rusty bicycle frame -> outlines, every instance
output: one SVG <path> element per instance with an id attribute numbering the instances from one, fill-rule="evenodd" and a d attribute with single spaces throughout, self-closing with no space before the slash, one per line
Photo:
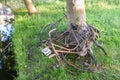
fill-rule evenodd
<path id="1" fill-rule="evenodd" d="M 107 54 L 103 47 L 97 41 L 98 36 L 99 38 L 99 30 L 93 26 L 88 24 L 87 23 L 86 29 L 78 29 L 77 25 L 71 24 L 71 28 L 63 32 L 58 32 L 58 25 L 62 20 L 65 17 L 59 19 L 59 20 L 52 24 L 50 24 L 44 27 L 41 31 L 40 38 L 40 42 L 36 45 L 30 48 L 29 52 L 28 53 L 28 59 L 31 59 L 32 57 L 32 50 L 35 50 L 33 49 L 43 46 L 41 45 L 46 45 L 52 52 L 53 53 L 48 56 L 50 58 L 56 57 L 55 58 L 57 61 L 57 65 L 66 67 L 68 72 L 72 74 L 77 74 L 75 73 L 85 71 L 94 72 L 98 65 L 99 68 L 99 66 L 97 60 L 93 52 L 91 47 L 94 45 L 92 44 L 94 44 L 102 50 L 107 57 Z M 44 40 L 42 39 L 42 35 L 43 33 L 48 34 L 48 35 L 47 39 Z M 51 28 L 48 30 L 46 29 Z M 43 32 L 46 31 L 48 32 Z"/>
<path id="2" fill-rule="evenodd" d="M 71 28 L 71 29 L 60 34 L 54 37 L 54 35 L 51 35 L 56 33 L 56 28 L 53 29 L 49 31 L 49 36 L 50 46 L 52 49 L 54 53 L 55 54 L 52 54 L 48 57 L 51 58 L 55 56 L 57 60 L 60 65 L 67 64 L 78 70 L 81 70 L 79 66 L 78 65 L 73 63 L 74 62 L 67 61 L 70 60 L 66 58 L 66 56 L 71 54 L 74 55 L 72 56 L 77 55 L 78 58 L 83 57 L 85 57 L 87 55 L 88 58 L 89 56 L 89 60 L 90 60 L 88 64 L 86 61 L 83 61 L 81 65 L 83 65 L 85 68 L 87 65 L 87 69 L 89 69 L 94 65 L 96 68 L 98 64 L 96 58 L 93 53 L 91 47 L 93 44 L 94 42 L 105 54 L 106 56 L 107 54 L 102 46 L 99 46 L 101 45 L 97 43 L 96 39 L 99 33 L 99 31 L 95 28 L 92 26 L 88 25 L 88 26 L 87 30 L 82 30 L 81 33 L 81 35 L 78 31 Z M 87 32 L 86 34 L 84 33 Z M 95 32 L 96 30 L 96 34 Z M 87 60 L 87 58 L 85 59 Z M 86 35 L 83 35 L 84 34 Z"/>

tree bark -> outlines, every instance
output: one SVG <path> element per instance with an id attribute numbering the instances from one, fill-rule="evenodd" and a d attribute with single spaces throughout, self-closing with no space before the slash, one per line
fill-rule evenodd
<path id="1" fill-rule="evenodd" d="M 71 24 L 78 25 L 76 26 L 82 27 L 86 26 L 86 14 L 85 9 L 84 0 L 67 0 L 67 17 L 68 21 L 67 19 L 68 23 L 68 26 L 71 26 Z"/>
<path id="2" fill-rule="evenodd" d="M 38 13 L 38 12 L 34 5 L 33 4 L 32 0 L 24 0 L 26 6 L 29 14 L 34 14 Z"/>

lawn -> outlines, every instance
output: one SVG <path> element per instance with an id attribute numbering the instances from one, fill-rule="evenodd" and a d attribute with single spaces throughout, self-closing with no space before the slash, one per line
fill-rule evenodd
<path id="1" fill-rule="evenodd" d="M 48 24 L 53 23 L 65 15 L 62 14 L 66 12 L 64 12 L 62 7 L 66 7 L 66 6 L 65 2 L 57 2 L 55 3 L 46 3 L 36 4 L 37 8 L 40 12 L 40 14 L 36 15 L 29 16 L 27 13 L 27 12 L 26 8 L 22 8 L 15 11 L 15 21 L 14 25 L 15 29 L 14 39 L 13 39 L 15 47 L 16 58 L 17 64 L 18 62 L 17 69 L 19 73 L 19 77 L 15 80 L 34 80 L 35 77 L 39 77 L 35 80 L 119 80 L 120 78 L 120 31 L 120 5 L 118 4 L 109 4 L 105 2 L 93 3 L 87 3 L 86 1 L 86 6 L 87 22 L 94 25 L 95 26 L 100 30 L 101 34 L 100 33 L 101 36 L 99 40 L 103 42 L 103 46 L 109 55 L 109 57 L 104 56 L 103 52 L 98 48 L 94 48 L 94 53 L 96 56 L 99 63 L 100 64 L 101 64 L 103 68 L 101 72 L 90 73 L 86 72 L 82 73 L 79 74 L 74 76 L 66 72 L 65 68 L 56 68 L 49 71 L 40 75 L 39 74 L 46 69 L 46 67 L 55 62 L 54 58 L 49 59 L 40 52 L 38 48 L 36 48 L 33 52 L 32 58 L 33 57 L 34 57 L 33 60 L 28 60 L 28 51 L 32 46 L 37 44 L 41 41 L 39 40 L 40 36 L 40 32 L 43 27 Z M 67 28 L 66 24 L 66 19 L 64 19 L 60 25 L 62 26 L 61 28 L 63 31 L 66 27 Z"/>

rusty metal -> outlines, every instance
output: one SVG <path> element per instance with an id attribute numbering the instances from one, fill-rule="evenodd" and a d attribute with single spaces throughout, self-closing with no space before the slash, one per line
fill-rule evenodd
<path id="1" fill-rule="evenodd" d="M 48 28 L 47 26 L 42 29 L 44 30 L 41 30 L 41 34 L 40 35 L 41 37 L 45 30 L 47 32 L 48 36 L 46 40 L 42 40 L 42 36 L 40 39 L 41 41 L 36 45 L 32 47 L 29 51 L 28 57 L 31 58 L 31 54 L 33 49 L 39 47 L 43 46 L 41 45 L 46 45 L 48 47 L 52 50 L 52 54 L 47 57 L 50 58 L 56 58 L 58 66 L 63 66 L 68 69 L 66 70 L 72 74 L 74 74 L 78 72 L 87 71 L 94 72 L 97 68 L 99 66 L 96 58 L 94 53 L 93 52 L 91 47 L 94 45 L 92 44 L 94 44 L 102 50 L 107 57 L 107 54 L 103 47 L 97 42 L 97 38 L 99 38 L 99 33 L 100 33 L 98 29 L 91 25 L 87 24 L 88 25 L 83 28 L 80 28 L 76 25 L 75 24 L 71 24 L 71 28 L 63 32 L 58 32 L 59 28 L 57 27 L 63 18 L 61 18 L 61 19 L 52 24 L 48 25 Z M 47 29 L 49 30 L 46 30 Z M 69 67 L 71 68 L 68 68 Z"/>
<path id="2" fill-rule="evenodd" d="M 76 55 L 79 57 L 85 57 L 86 55 L 90 55 L 89 56 L 91 60 L 89 63 L 84 63 L 80 65 L 87 66 L 86 70 L 87 69 L 90 69 L 91 66 L 91 69 L 94 65 L 94 68 L 97 67 L 98 63 L 97 64 L 97 60 L 94 55 L 92 51 L 91 46 L 93 46 L 94 42 L 105 54 L 106 56 L 107 54 L 102 46 L 99 45 L 96 41 L 96 40 L 99 36 L 99 30 L 94 27 L 90 25 L 89 25 L 85 28 L 87 29 L 74 29 L 76 30 L 72 29 L 72 28 L 67 31 L 66 31 L 60 34 L 58 32 L 57 35 L 58 33 L 57 37 L 52 36 L 52 34 L 56 33 L 56 28 L 51 30 L 49 33 L 49 38 L 51 45 L 51 47 L 55 54 L 52 54 L 50 57 L 50 58 L 56 56 L 57 61 L 63 64 L 68 64 L 73 67 L 79 70 L 80 70 L 80 67 L 76 66 L 78 65 L 74 63 L 67 60 L 63 55 L 68 54 L 73 54 L 73 56 Z M 62 57 L 61 55 L 62 53 Z"/>

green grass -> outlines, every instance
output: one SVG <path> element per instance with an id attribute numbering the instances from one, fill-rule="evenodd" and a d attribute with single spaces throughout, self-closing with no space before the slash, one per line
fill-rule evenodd
<path id="1" fill-rule="evenodd" d="M 104 69 L 103 68 L 102 72 L 90 73 L 85 72 L 80 74 L 76 76 L 73 76 L 67 73 L 64 68 L 58 69 L 54 69 L 44 75 L 45 78 L 40 80 L 119 80 L 120 74 L 120 28 L 120 5 L 111 4 L 113 5 L 111 5 L 104 2 L 105 3 L 100 2 L 102 3 L 86 3 L 87 22 L 94 25 L 95 26 L 99 29 L 101 33 L 101 38 L 99 39 L 103 41 L 105 50 L 107 51 L 110 56 L 109 57 L 105 57 L 102 52 L 99 48 L 95 48 L 94 52 L 97 58 L 99 63 L 102 64 Z M 15 48 L 16 58 L 18 65 L 19 77 L 15 80 L 29 80 L 31 79 L 44 70 L 46 66 L 47 66 L 53 62 L 54 64 L 54 59 L 49 59 L 40 53 L 39 50 L 36 49 L 33 56 L 36 58 L 32 61 L 27 61 L 27 52 L 30 48 L 31 47 L 39 42 L 39 35 L 42 28 L 46 25 L 54 22 L 63 16 L 62 6 L 63 7 L 65 7 L 65 3 L 63 2 L 59 2 L 61 3 L 55 3 L 51 4 L 47 3 L 48 4 L 43 4 L 37 5 L 37 8 L 40 12 L 40 14 L 38 15 L 29 16 L 25 8 L 22 8 L 16 11 L 15 12 L 15 24 L 14 22 L 15 29 L 14 42 Z M 60 28 L 68 27 L 66 26 L 66 22 L 64 19 L 64 22 L 60 25 L 65 25 L 64 26 Z"/>

